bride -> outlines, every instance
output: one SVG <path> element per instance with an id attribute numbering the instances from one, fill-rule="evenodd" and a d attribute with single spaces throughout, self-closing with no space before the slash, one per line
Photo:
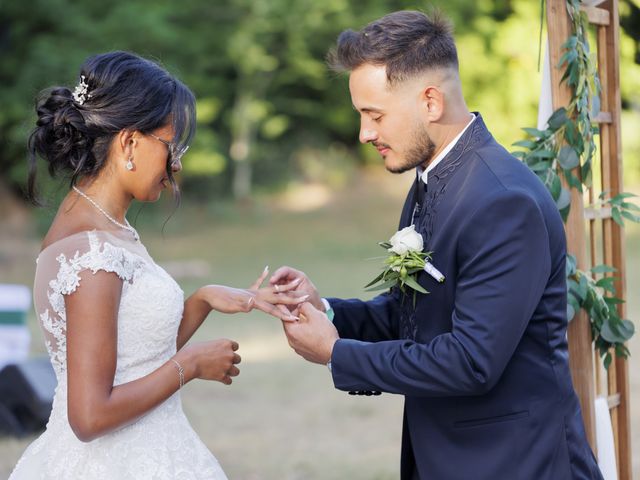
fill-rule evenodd
<path id="1" fill-rule="evenodd" d="M 132 199 L 155 202 L 169 185 L 179 195 L 173 175 L 181 169 L 181 159 L 194 132 L 195 100 L 189 89 L 155 63 L 124 51 L 91 56 L 83 65 L 75 91 L 60 86 L 44 92 L 37 105 L 38 124 L 30 138 L 29 196 L 36 200 L 35 179 L 37 157 L 44 159 L 51 174 L 68 177 L 71 185 L 44 240 L 38 259 L 34 288 L 35 306 L 58 382 L 52 412 L 45 432 L 28 447 L 9 479 L 226 479 L 217 460 L 199 439 L 183 413 L 178 390 L 193 379 L 215 380 L 228 385 L 239 372 L 238 343 L 225 339 L 187 343 L 212 309 L 224 313 L 247 312 L 256 308 L 286 321 L 296 319 L 275 304 L 297 305 L 307 298 L 292 291 L 296 284 L 261 288 L 267 269 L 248 290 L 216 285 L 206 285 L 186 299 L 176 282 L 154 262 L 125 216 Z"/>

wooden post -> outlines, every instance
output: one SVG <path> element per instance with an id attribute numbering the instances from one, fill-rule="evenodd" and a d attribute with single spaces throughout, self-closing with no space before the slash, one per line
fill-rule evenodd
<path id="1" fill-rule="evenodd" d="M 592 339 L 589 320 L 585 312 L 582 310 L 575 315 L 568 328 L 569 350 L 569 358 L 574 386 L 580 401 L 587 438 L 595 453 L 595 436 L 594 373 Z M 558 66 L 560 58 L 563 54 L 562 45 L 572 33 L 565 0 L 547 0 L 547 21 L 549 36 L 549 49 L 553 105 L 554 110 L 570 103 L 571 92 L 568 86 L 560 82 L 563 72 Z M 584 270 L 586 263 L 586 247 L 584 217 L 584 206 L 582 194 L 575 189 L 571 189 L 571 205 L 570 212 L 566 225 L 568 252 L 576 257 L 578 267 Z"/>
<path id="2" fill-rule="evenodd" d="M 600 146 L 602 162 L 602 191 L 608 191 L 611 197 L 623 191 L 622 172 L 621 131 L 620 116 L 621 108 L 619 66 L 619 17 L 617 0 L 608 0 L 598 7 L 609 12 L 609 21 L 607 26 L 597 26 L 598 60 L 598 68 L 602 86 L 601 109 L 610 113 L 611 122 L 600 124 Z M 619 394 L 620 404 L 611 410 L 617 457 L 619 480 L 632 480 L 630 420 L 629 403 L 630 396 L 628 374 L 628 364 L 626 360 L 616 358 L 609 373 L 608 390 L 609 395 Z M 618 280 L 614 283 L 618 298 L 626 299 L 626 282 L 624 241 L 622 229 L 611 218 L 603 219 L 603 263 L 616 267 L 617 271 L 614 275 Z M 626 304 L 620 304 L 617 310 L 622 319 L 626 317 Z"/>

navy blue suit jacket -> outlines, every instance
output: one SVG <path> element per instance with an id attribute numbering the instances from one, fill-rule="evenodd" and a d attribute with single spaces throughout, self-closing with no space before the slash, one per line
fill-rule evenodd
<path id="1" fill-rule="evenodd" d="M 414 311 L 411 293 L 405 299 L 397 288 L 370 301 L 328 299 L 335 313 L 334 322 L 340 334 L 332 355 L 332 375 L 336 387 L 343 390 L 374 390 L 405 395 L 405 403 L 401 470 L 403 479 L 464 480 L 557 480 L 602 478 L 585 436 L 580 409 L 572 384 L 568 365 L 565 268 L 566 243 L 562 220 L 553 201 L 541 180 L 495 141 L 478 116 L 439 165 L 430 172 L 420 215 L 415 220 L 416 228 L 424 237 L 426 251 L 433 251 L 433 265 L 447 277 L 442 285 L 423 272 L 417 280 L 431 293 L 418 296 Z M 417 189 L 425 186 L 417 181 L 408 195 L 399 227 L 410 225 Z"/>

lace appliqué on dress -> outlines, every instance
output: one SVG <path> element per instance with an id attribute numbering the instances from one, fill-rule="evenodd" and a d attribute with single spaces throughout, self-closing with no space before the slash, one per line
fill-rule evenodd
<path id="1" fill-rule="evenodd" d="M 94 232 L 88 232 L 89 251 L 82 254 L 77 250 L 71 259 L 61 253 L 55 258 L 59 265 L 57 276 L 49 282 L 49 288 L 47 295 L 53 314 L 47 308 L 40 316 L 41 325 L 54 338 L 55 344 L 53 346 L 50 340 L 44 340 L 51 356 L 53 367 L 59 375 L 66 370 L 66 314 L 64 300 L 64 296 L 73 293 L 78 287 L 80 283 L 80 273 L 85 270 L 91 270 L 94 274 L 100 270 L 116 273 L 123 281 L 132 282 L 144 264 L 142 259 L 124 249 L 99 240 Z"/>

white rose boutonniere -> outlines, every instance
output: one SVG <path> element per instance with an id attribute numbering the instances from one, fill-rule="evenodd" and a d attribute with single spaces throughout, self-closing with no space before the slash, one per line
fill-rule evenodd
<path id="1" fill-rule="evenodd" d="M 423 238 L 419 233 L 415 231 L 415 226 L 411 224 L 411 226 L 404 228 L 393 235 L 389 241 L 390 246 L 387 250 L 399 255 L 404 255 L 410 252 L 422 252 L 423 248 Z"/>
<path id="2" fill-rule="evenodd" d="M 391 253 L 384 261 L 383 272 L 364 287 L 369 291 L 382 290 L 397 286 L 406 294 L 405 288 L 408 287 L 414 290 L 414 303 L 416 293 L 429 294 L 417 281 L 417 274 L 421 271 L 425 271 L 440 283 L 444 282 L 444 277 L 430 262 L 432 252 L 424 252 L 423 238 L 415 229 L 414 224 L 395 233 L 388 242 L 382 242 L 378 244 Z"/>

